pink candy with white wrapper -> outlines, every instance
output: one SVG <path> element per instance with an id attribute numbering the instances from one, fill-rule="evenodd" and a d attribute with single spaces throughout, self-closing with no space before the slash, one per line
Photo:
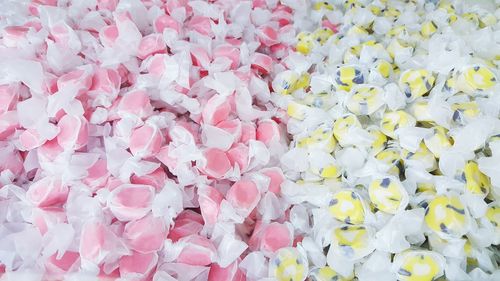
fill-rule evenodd
<path id="1" fill-rule="evenodd" d="M 296 246 L 302 256 L 315 252 L 301 244 L 312 213 L 293 207 L 299 201 L 284 188 L 292 177 L 280 161 L 290 144 L 286 112 L 272 85 L 278 74 L 295 63 L 295 37 L 305 25 L 297 4 L 274 0 L 235 1 L 141 0 L 102 0 L 80 1 L 33 0 L 26 3 L 13 1 L 0 15 L 0 171 L 0 267 L 10 279 L 22 272 L 33 276 L 32 280 L 168 280 L 252 281 L 272 278 L 267 265 L 275 266 L 275 255 Z M 320 25 L 336 31 L 337 26 L 325 18 Z M 308 66 L 296 71 L 306 74 Z"/>

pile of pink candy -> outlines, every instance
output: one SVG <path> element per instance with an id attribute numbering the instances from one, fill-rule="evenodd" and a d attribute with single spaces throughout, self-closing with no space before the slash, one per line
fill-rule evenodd
<path id="1" fill-rule="evenodd" d="M 35 0 L 5 2 L 1 11 L 0 70 L 0 255 L 1 271 L 13 280 L 256 280 L 268 276 L 268 258 L 279 248 L 296 246 L 302 238 L 294 234 L 289 203 L 280 193 L 280 186 L 285 178 L 280 167 L 280 158 L 287 150 L 286 113 L 274 105 L 271 84 L 276 73 L 285 70 L 282 60 L 293 50 L 296 35 L 291 8 L 275 0 L 240 1 L 236 0 L 204 1 L 170 0 L 98 0 L 80 1 Z"/>

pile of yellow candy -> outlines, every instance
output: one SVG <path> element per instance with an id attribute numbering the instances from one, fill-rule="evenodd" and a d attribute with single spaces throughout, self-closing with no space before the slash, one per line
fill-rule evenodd
<path id="1" fill-rule="evenodd" d="M 285 172 L 295 188 L 325 195 L 324 201 L 300 199 L 311 218 L 311 229 L 297 234 L 312 239 L 324 252 L 320 253 L 300 244 L 277 253 L 275 260 L 270 261 L 270 274 L 279 280 L 383 280 L 431 281 L 436 280 L 500 280 L 500 161 L 500 123 L 500 38 L 500 1 L 407 0 L 377 0 L 317 1 L 313 0 L 306 11 L 294 11 L 296 17 L 309 22 L 308 29 L 296 35 L 296 53 L 311 66 L 305 72 L 291 64 L 273 80 L 273 88 L 277 102 L 288 115 L 288 131 L 294 137 L 289 149 L 298 155 L 307 155 L 302 159 L 296 159 L 297 163 L 308 163 L 308 169 L 288 163 Z M 339 24 L 337 33 L 322 24 L 325 20 Z M 297 193 L 289 192 L 291 199 Z"/>

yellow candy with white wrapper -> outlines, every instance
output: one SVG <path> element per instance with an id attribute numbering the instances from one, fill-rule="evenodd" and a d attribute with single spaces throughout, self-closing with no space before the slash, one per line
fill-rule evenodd
<path id="1" fill-rule="evenodd" d="M 347 107 L 353 114 L 360 115 L 369 115 L 373 113 L 377 110 L 384 104 L 383 97 L 383 93 L 381 88 L 374 86 L 363 85 L 355 87 L 351 90 L 351 95 L 347 103 Z"/>
<path id="2" fill-rule="evenodd" d="M 409 250 L 397 255 L 394 259 L 393 269 L 397 274 L 398 280 L 405 281 L 431 281 L 436 280 L 444 274 L 445 259 L 440 255 L 432 251 L 418 250 Z"/>
<path id="3" fill-rule="evenodd" d="M 279 281 L 302 281 L 306 278 L 308 270 L 308 266 L 307 261 L 295 248 L 282 248 L 277 251 L 273 257 L 271 258 L 269 268 L 270 276 L 275 278 Z"/>
<path id="4" fill-rule="evenodd" d="M 309 275 L 309 279 L 312 281 L 331 281 L 335 280 L 340 281 L 349 281 L 353 280 L 354 276 L 354 275 L 350 276 L 346 278 L 340 275 L 331 268 L 331 267 L 326 266 L 321 268 L 317 268 L 311 271 Z"/>
<path id="5" fill-rule="evenodd" d="M 499 76 L 500 70 L 500 41 L 496 40 L 500 27 L 498 19 L 499 8 L 489 1 L 433 0 L 418 1 L 376 0 L 305 2 L 310 10 L 293 19 L 313 21 L 303 25 L 307 31 L 295 33 L 295 51 L 306 56 L 308 70 L 288 77 L 289 87 L 276 92 L 285 95 L 282 109 L 287 110 L 293 139 L 290 145 L 302 151 L 296 163 L 308 163 L 297 170 L 283 171 L 295 184 L 293 190 L 283 189 L 295 209 L 304 207 L 308 212 L 304 223 L 312 226 L 297 231 L 307 246 L 313 240 L 316 245 L 310 248 L 308 280 L 386 280 L 419 281 L 458 280 L 494 279 L 499 268 L 495 250 L 500 242 L 500 175 L 500 154 Z M 330 24 L 338 25 L 336 34 L 324 28 Z M 301 1 L 282 0 L 285 4 L 301 6 Z M 294 72 L 285 59 L 284 65 Z"/>
<path id="6" fill-rule="evenodd" d="M 343 259 L 355 261 L 360 259 L 371 253 L 374 249 L 372 238 L 373 232 L 370 228 L 364 225 L 342 225 L 333 229 L 332 242 L 328 254 L 329 255 L 335 255 Z"/>
<path id="7" fill-rule="evenodd" d="M 354 127 L 358 128 L 362 127 L 359 121 L 355 115 L 347 115 L 345 116 L 337 119 L 334 123 L 333 128 L 333 132 L 335 137 L 338 141 L 341 146 L 346 146 L 350 143 L 348 143 L 348 139 L 350 131 L 350 129 Z"/>
<path id="8" fill-rule="evenodd" d="M 401 110 L 397 110 L 399 111 L 386 112 L 383 116 L 380 127 L 382 132 L 389 137 L 396 139 L 396 130 L 400 128 L 413 127 L 416 125 L 416 119 L 412 116 L 406 112 Z"/>
<path id="9" fill-rule="evenodd" d="M 489 90 L 494 87 L 497 83 L 497 78 L 494 72 L 490 68 L 483 65 L 472 65 L 462 69 L 459 73 L 456 84 L 458 89 L 466 93 L 473 94 L 477 94 L 483 91 Z"/>
<path id="10" fill-rule="evenodd" d="M 424 95 L 429 92 L 432 88 L 434 84 L 435 80 L 434 76 L 428 71 L 424 69 L 419 69 L 417 70 L 408 70 L 402 73 L 400 77 L 399 84 L 402 90 L 405 95 L 409 100 L 413 100 Z"/>
<path id="11" fill-rule="evenodd" d="M 399 180 L 393 178 L 385 177 L 387 178 L 376 179 L 371 182 L 368 189 L 369 193 L 370 200 L 374 206 L 378 209 L 382 211 L 390 214 L 394 214 L 401 210 L 405 208 L 408 203 L 408 195 L 406 191 Z"/>
<path id="12" fill-rule="evenodd" d="M 330 200 L 328 210 L 332 217 L 342 222 L 350 224 L 362 224 L 365 219 L 365 208 L 364 203 L 362 198 L 356 191 L 352 190 L 342 190 L 335 193 Z"/>
<path id="13" fill-rule="evenodd" d="M 426 209 L 425 222 L 427 226 L 441 237 L 446 238 L 457 238 L 465 234 L 468 229 L 468 213 L 465 208 L 459 197 L 455 195 L 439 195 L 429 202 L 429 204 Z"/>
<path id="14" fill-rule="evenodd" d="M 341 66 L 336 70 L 335 75 L 335 81 L 337 84 L 337 88 L 342 90 L 349 91 L 353 85 L 365 84 L 365 80 L 364 75 L 360 67 L 354 66 Z"/>

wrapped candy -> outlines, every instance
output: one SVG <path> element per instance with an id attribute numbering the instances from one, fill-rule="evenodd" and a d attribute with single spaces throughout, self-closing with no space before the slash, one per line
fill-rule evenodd
<path id="1" fill-rule="evenodd" d="M 500 162 L 499 7 L 495 1 L 432 0 L 347 0 L 161 1 L 121 0 L 71 1 L 37 0 L 6 2 L 0 11 L 0 230 L 0 270 L 8 280 L 179 280 L 183 281 L 338 280 L 499 280 L 498 247 L 500 240 Z"/>

